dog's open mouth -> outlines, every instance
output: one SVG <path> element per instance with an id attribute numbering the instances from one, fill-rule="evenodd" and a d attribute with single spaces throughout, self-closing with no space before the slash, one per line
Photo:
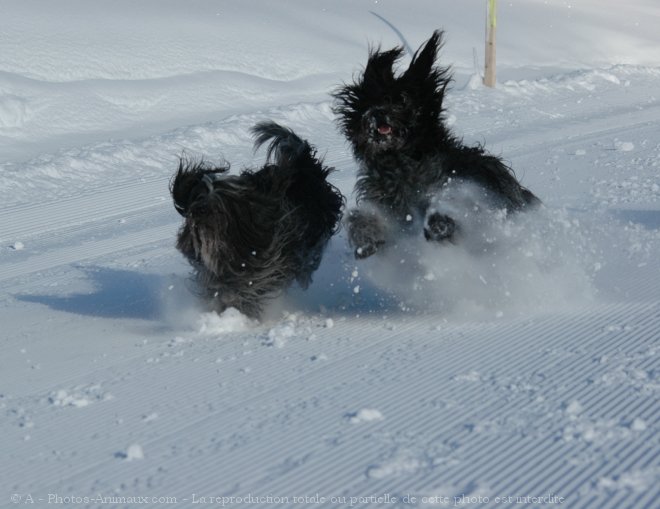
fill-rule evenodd
<path id="1" fill-rule="evenodd" d="M 379 134 L 384 136 L 388 136 L 392 134 L 393 130 L 391 126 L 387 124 L 382 124 L 377 127 L 377 130 Z"/>

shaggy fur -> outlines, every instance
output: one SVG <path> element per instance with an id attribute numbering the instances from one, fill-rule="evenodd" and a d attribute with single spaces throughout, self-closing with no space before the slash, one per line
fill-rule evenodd
<path id="1" fill-rule="evenodd" d="M 440 199 L 450 183 L 469 182 L 478 185 L 498 207 L 514 212 L 541 203 L 530 191 L 520 185 L 512 171 L 500 158 L 486 153 L 482 146 L 467 146 L 452 134 L 445 121 L 443 105 L 444 95 L 451 80 L 450 69 L 434 65 L 441 44 L 442 32 L 436 30 L 430 39 L 415 53 L 407 70 L 395 76 L 394 66 L 404 52 L 400 47 L 385 51 L 371 50 L 365 69 L 353 83 L 342 86 L 335 93 L 335 112 L 341 129 L 350 142 L 359 165 L 356 189 L 359 208 L 349 212 L 347 220 L 349 240 L 358 258 L 369 256 L 385 246 L 402 230 L 415 233 L 415 226 L 422 223 L 425 239 L 432 241 L 452 240 L 461 227 L 459 218 L 436 211 L 435 201 Z"/>
<path id="2" fill-rule="evenodd" d="M 265 301 L 296 281 L 305 289 L 310 283 L 312 274 L 319 266 L 324 248 L 339 224 L 344 197 L 326 179 L 332 169 L 324 166 L 313 148 L 292 131 L 272 122 L 264 122 L 254 126 L 255 149 L 269 141 L 267 165 L 257 171 L 246 170 L 239 175 L 228 175 L 229 166 L 213 167 L 201 162 L 182 159 L 170 187 L 176 210 L 185 218 L 178 235 L 177 248 L 191 263 L 199 294 L 218 312 L 232 306 L 251 317 L 259 317 Z"/>

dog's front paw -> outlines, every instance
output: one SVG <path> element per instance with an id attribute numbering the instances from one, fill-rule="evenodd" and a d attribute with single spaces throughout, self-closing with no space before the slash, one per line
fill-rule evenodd
<path id="1" fill-rule="evenodd" d="M 366 245 L 359 246 L 355 249 L 354 254 L 356 259 L 364 259 L 369 257 L 376 253 L 385 243 L 384 241 L 377 241 L 373 243 L 364 244 Z"/>
<path id="2" fill-rule="evenodd" d="M 356 259 L 363 259 L 371 256 L 381 249 L 386 244 L 387 227 L 382 217 L 374 211 L 357 209 L 350 210 L 345 221 L 348 228 L 349 243 L 354 249 L 354 254 Z"/>
<path id="3" fill-rule="evenodd" d="M 458 228 L 456 222 L 449 216 L 435 212 L 428 217 L 424 230 L 424 235 L 426 240 L 439 242 L 447 240 L 452 240 Z"/>

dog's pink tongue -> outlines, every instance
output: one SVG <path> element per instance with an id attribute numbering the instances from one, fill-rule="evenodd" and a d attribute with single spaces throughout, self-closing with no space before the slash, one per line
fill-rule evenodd
<path id="1" fill-rule="evenodd" d="M 384 135 L 388 135 L 392 133 L 392 129 L 391 126 L 387 125 L 381 125 L 383 126 L 379 126 L 378 129 L 379 134 Z"/>

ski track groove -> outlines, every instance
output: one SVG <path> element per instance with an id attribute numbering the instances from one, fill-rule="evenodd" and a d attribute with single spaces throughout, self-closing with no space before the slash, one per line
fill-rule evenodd
<path id="1" fill-rule="evenodd" d="M 602 138 L 610 138 L 622 132 L 626 131 L 626 136 L 630 136 L 632 131 L 650 127 L 654 125 L 660 115 L 660 105 L 652 105 L 641 111 L 636 108 L 631 108 L 620 113 L 605 116 L 598 121 L 598 125 L 595 129 L 590 118 L 589 127 L 577 119 L 567 125 L 565 121 L 571 119 L 563 119 L 561 130 L 557 129 L 556 125 L 547 125 L 547 131 L 542 137 L 537 133 L 515 137 L 510 139 L 502 139 L 496 134 L 489 136 L 488 146 L 503 146 L 503 154 L 506 159 L 523 158 L 543 152 L 550 152 L 553 147 L 569 145 L 576 143 L 583 145 L 590 143 Z M 552 133 L 561 133 L 561 136 L 553 136 Z"/>
<path id="2" fill-rule="evenodd" d="M 631 466 L 639 463 L 648 450 L 640 445 L 632 447 L 627 457 L 631 460 L 626 464 L 625 458 L 619 460 L 610 471 L 603 471 L 603 466 L 587 464 L 581 471 L 580 475 L 570 476 L 571 467 L 568 471 L 561 470 L 561 465 L 557 466 L 554 477 L 550 477 L 548 469 L 554 462 L 541 462 L 535 470 L 526 471 L 526 477 L 522 477 L 518 486 L 518 493 L 523 488 L 532 493 L 539 493 L 548 491 L 548 486 L 552 486 L 552 492 L 562 494 L 579 494 L 576 489 L 582 486 L 586 486 L 589 479 L 593 479 L 598 474 L 601 478 L 613 472 L 624 472 Z M 566 451 L 559 449 L 552 459 L 569 457 L 571 451 L 570 447 Z M 586 444 L 576 457 L 592 449 L 591 444 Z M 640 456 L 635 457 L 634 453 L 641 449 Z M 618 457 L 621 453 L 620 451 L 610 456 Z M 529 483 L 534 479 L 538 480 L 536 485 Z M 600 446 L 595 446 L 596 453 L 600 450 Z M 565 484 L 557 484 L 563 480 Z M 622 449 L 629 448 L 626 444 Z M 546 459 L 545 455 L 541 456 Z"/>
<path id="3" fill-rule="evenodd" d="M 6 264 L 0 265 L 0 281 L 11 279 L 33 273 L 43 271 L 57 267 L 112 254 L 125 250 L 174 238 L 178 225 L 172 224 L 162 226 L 105 239 L 94 241 L 84 241 L 80 244 L 61 248 L 54 252 L 50 252 L 34 255 L 25 260 Z"/>
<path id="4" fill-rule="evenodd" d="M 616 344 L 617 335 L 612 333 L 612 342 Z M 415 328 L 416 324 L 412 323 L 405 329 Z M 397 331 L 400 335 L 405 335 L 406 330 L 401 330 Z M 369 350 L 374 346 L 372 345 L 364 348 L 364 352 Z M 255 396 L 255 398 L 264 398 L 264 393 Z M 501 334 L 506 335 L 511 333 L 511 331 L 502 331 Z M 197 426 L 201 421 L 196 421 L 190 425 Z M 625 314 L 628 309 L 621 310 L 621 314 Z M 555 335 L 556 340 L 559 341 L 560 339 L 560 335 Z M 453 341 L 458 347 L 459 341 Z M 161 441 L 167 437 L 160 437 Z M 175 433 L 181 432 L 180 430 L 176 430 Z M 628 308 L 632 306 L 624 306 L 624 308 Z M 292 380 L 291 383 L 295 383 L 295 380 Z M 612 316 L 609 313 L 608 316 Z M 339 358 L 337 362 L 340 362 Z M 524 323 L 522 326 L 524 327 Z M 302 375 L 307 376 L 308 375 Z M 201 420 L 207 420 L 206 419 Z"/>
<path id="5" fill-rule="evenodd" d="M 232 412 L 240 411 L 244 411 L 249 404 L 262 399 L 266 399 L 269 394 L 274 392 L 278 392 L 283 385 L 287 386 L 295 384 L 304 379 L 309 379 L 312 375 L 316 376 L 332 368 L 332 363 L 328 363 L 311 372 L 303 373 L 290 380 L 276 384 L 271 388 L 241 402 L 241 404 L 229 409 L 224 409 L 213 412 L 197 420 L 187 423 L 179 428 L 163 425 L 163 428 L 167 429 L 168 433 L 158 437 L 154 442 L 145 442 L 145 448 L 149 448 L 158 442 L 167 442 L 170 437 L 178 435 L 184 430 L 197 427 L 205 421 L 210 421 L 219 414 L 231 421 L 236 420 Z M 359 349 L 357 353 L 361 353 L 369 351 L 376 344 L 387 342 L 390 338 L 384 338 L 372 344 Z M 206 380 L 199 380 L 198 385 L 192 386 L 186 386 L 186 392 L 208 385 Z M 70 476 L 71 479 L 80 477 L 86 470 Z M 113 459 L 100 461 L 95 467 L 114 460 Z M 415 328 L 415 323 L 410 323 L 409 328 Z M 356 356 L 356 352 L 351 352 L 350 357 Z M 339 363 L 344 359 L 340 358 L 334 363 Z M 218 423 L 212 423 L 210 427 L 215 427 Z M 182 369 L 187 370 L 189 366 L 183 366 Z M 252 381 L 245 381 L 246 385 L 252 383 Z"/>
<path id="6" fill-rule="evenodd" d="M 194 426 L 192 425 L 197 426 L 198 423 L 195 423 L 190 425 L 191 426 Z M 411 324 L 411 326 L 412 326 L 412 325 Z M 368 348 L 367 347 L 367 349 L 368 349 Z M 262 396 L 263 396 L 263 395 L 262 394 Z"/>
<path id="7" fill-rule="evenodd" d="M 491 464 L 485 464 L 481 470 L 485 472 L 492 471 L 493 465 Z M 492 457 L 497 457 L 499 456 L 491 451 L 490 455 L 489 453 L 484 455 Z M 458 478 L 460 478 L 461 473 L 457 471 L 456 476 Z M 475 442 L 475 447 L 479 448 L 479 444 Z M 518 461 L 520 461 L 521 457 L 517 457 Z M 501 470 L 501 466 L 500 464 L 500 468 Z M 536 454 L 533 455 L 536 456 Z M 506 474 L 509 475 L 509 473 Z"/>
<path id="8" fill-rule="evenodd" d="M 141 208 L 137 208 L 121 213 L 98 217 L 86 221 L 82 220 L 57 228 L 42 231 L 29 235 L 17 235 L 10 238 L 22 241 L 29 240 L 30 247 L 37 246 L 41 252 L 57 252 L 63 242 L 71 243 L 79 242 L 83 239 L 95 238 L 102 235 L 121 235 L 121 228 L 135 230 L 139 227 L 146 230 L 154 223 L 171 222 L 173 216 L 169 208 L 162 202 L 154 203 Z"/>
<path id="9" fill-rule="evenodd" d="M 38 205 L 14 206 L 3 210 L 4 221 L 0 228 L 0 239 L 20 237 L 25 238 L 35 235 L 119 216 L 136 212 L 156 206 L 162 206 L 165 196 L 169 199 L 168 181 L 161 178 L 153 178 L 137 183 L 125 183 L 85 195 L 69 197 L 53 202 L 39 203 Z"/>
<path id="10" fill-rule="evenodd" d="M 361 451 L 360 453 L 359 451 L 355 453 L 358 457 L 359 456 L 361 455 Z M 404 412 L 403 412 L 404 414 L 406 413 Z"/>
<path id="11" fill-rule="evenodd" d="M 576 476 L 573 478 L 566 476 L 562 476 L 559 472 L 555 477 L 555 482 L 564 481 L 564 484 L 557 487 L 557 492 L 564 493 L 568 493 L 575 492 L 575 489 L 568 491 L 562 491 L 567 485 L 576 487 L 583 486 L 587 486 L 587 480 L 598 477 L 602 478 L 604 473 L 603 470 L 603 465 L 589 463 L 583 467 L 582 472 L 588 472 L 581 477 Z M 630 461 L 626 465 L 626 461 L 618 460 L 615 470 L 619 472 L 624 472 L 631 466 L 639 463 L 648 452 L 648 449 L 639 450 L 639 455 L 635 456 L 635 454 L 640 448 L 634 445 L 628 457 Z"/>
<path id="12" fill-rule="evenodd" d="M 635 465 L 639 465 L 642 469 L 648 466 L 658 455 L 652 456 L 644 464 L 643 462 L 644 458 L 651 453 L 650 449 L 640 444 L 634 448 L 630 448 L 630 451 L 626 451 L 627 455 L 620 457 L 620 453 L 615 456 L 618 459 L 617 464 L 613 465 L 612 468 L 599 472 L 599 479 L 607 478 L 611 478 L 627 471 Z"/>
<path id="13" fill-rule="evenodd" d="M 530 438 L 528 445 L 522 449 L 518 449 L 516 444 L 510 440 L 501 440 L 499 447 L 491 453 L 499 458 L 509 455 L 511 459 L 506 465 L 506 469 L 498 470 L 499 478 L 493 482 L 501 492 L 513 494 L 521 494 L 523 486 L 530 492 L 534 492 L 537 487 L 528 483 L 538 480 L 537 476 L 542 475 L 544 487 L 539 489 L 547 490 L 550 486 L 555 491 L 553 483 L 548 479 L 552 467 L 559 469 L 573 468 L 570 463 L 566 463 L 565 458 L 570 457 L 571 452 L 575 451 L 574 446 L 548 436 L 545 445 L 541 447 Z M 487 476 L 490 471 L 481 466 L 478 470 L 470 472 L 471 476 L 476 479 L 480 476 Z M 516 468 L 516 462 L 519 462 L 527 467 L 524 473 L 518 476 L 514 475 Z M 580 444 L 581 451 L 587 449 L 588 445 Z M 455 475 L 451 481 L 457 482 L 461 478 Z M 518 484 L 506 484 L 514 482 Z"/>
<path id="14" fill-rule="evenodd" d="M 558 440 L 549 439 L 543 448 L 535 446 L 533 440 L 529 440 L 529 445 L 524 449 L 523 458 L 517 457 L 518 461 L 523 460 L 523 464 L 528 467 L 523 474 L 517 477 L 512 475 L 515 470 L 516 455 L 511 454 L 511 461 L 507 464 L 508 470 L 498 471 L 499 477 L 495 484 L 501 486 L 505 493 L 520 494 L 520 487 L 526 487 L 530 492 L 534 492 L 536 485 L 526 486 L 528 482 L 537 480 L 537 476 L 542 473 L 544 491 L 553 485 L 547 479 L 547 469 L 555 464 L 559 468 L 565 467 L 567 463 L 560 461 L 567 457 L 573 449 L 570 445 Z M 497 451 L 500 455 L 509 452 L 511 447 L 510 443 L 503 441 L 501 449 Z M 589 447 L 580 443 L 580 453 Z M 516 484 L 512 485 L 505 484 L 512 482 L 511 479 L 515 479 Z M 479 472 L 483 475 L 488 471 L 483 469 Z M 543 460 L 537 461 L 540 456 Z M 477 478 L 476 472 L 472 475 Z"/>

